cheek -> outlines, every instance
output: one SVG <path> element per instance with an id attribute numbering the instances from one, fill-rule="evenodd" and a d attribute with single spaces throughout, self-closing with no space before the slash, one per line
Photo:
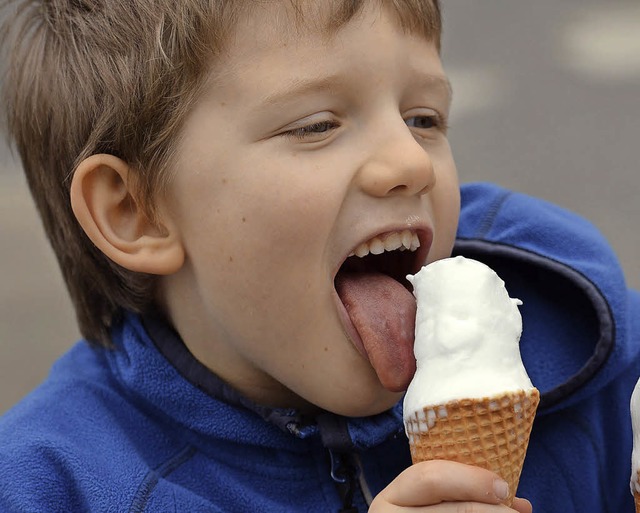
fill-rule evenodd
<path id="1" fill-rule="evenodd" d="M 216 194 L 214 201 L 207 201 L 207 196 L 195 190 L 192 208 L 185 204 L 183 220 L 183 236 L 187 257 L 193 268 L 197 282 L 208 283 L 207 288 L 228 291 L 228 301 L 241 303 L 251 296 L 252 302 L 275 309 L 276 305 L 295 306 L 300 296 L 324 283 L 324 277 L 328 275 L 324 261 L 326 242 L 332 226 L 331 212 L 335 211 L 324 195 L 294 187 L 279 187 L 273 182 L 257 189 L 249 189 L 228 182 L 226 191 Z"/>
<path id="2" fill-rule="evenodd" d="M 452 162 L 447 172 L 439 175 L 436 187 L 437 190 L 433 191 L 431 203 L 432 217 L 434 225 L 434 239 L 432 248 L 429 255 L 429 262 L 450 256 L 455 240 L 457 229 L 460 210 L 460 196 L 458 179 L 455 171 L 455 167 Z"/>

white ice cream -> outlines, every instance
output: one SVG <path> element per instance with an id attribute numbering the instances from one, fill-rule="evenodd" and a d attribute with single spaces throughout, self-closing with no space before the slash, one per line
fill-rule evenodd
<path id="1" fill-rule="evenodd" d="M 630 483 L 631 493 L 640 492 L 640 485 L 637 480 L 637 472 L 640 467 L 640 380 L 638 380 L 631 397 L 630 405 L 630 409 L 633 437 L 633 445 L 631 467 L 631 478 Z"/>
<path id="2" fill-rule="evenodd" d="M 519 342 L 522 329 L 522 320 L 518 307 L 523 302 L 509 297 L 503 282 L 494 271 L 483 263 L 462 257 L 455 257 L 434 262 L 422 268 L 416 275 L 407 277 L 413 286 L 417 302 L 414 351 L 417 363 L 417 370 L 404 399 L 405 420 L 415 412 L 420 412 L 426 406 L 440 405 L 454 399 L 488 397 L 509 391 L 528 390 L 533 387 L 521 360 Z"/>

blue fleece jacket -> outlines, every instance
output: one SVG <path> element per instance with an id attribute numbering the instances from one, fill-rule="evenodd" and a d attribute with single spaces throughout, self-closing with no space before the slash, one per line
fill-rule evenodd
<path id="1" fill-rule="evenodd" d="M 175 333 L 158 317 L 129 315 L 113 330 L 114 349 L 96 349 L 81 341 L 54 365 L 48 380 L 0 419 L 0 512 L 287 512 L 337 512 L 350 504 L 359 511 L 410 462 L 400 404 L 388 412 L 369 418 L 346 418 L 328 414 L 308 419 L 292 410 L 273 410 L 250 403 L 211 374 L 189 354 Z M 523 332 L 521 348 L 527 370 L 542 397 L 517 495 L 529 498 L 538 512 L 634 513 L 629 486 L 631 443 L 629 399 L 640 372 L 640 295 L 627 289 L 619 266 L 608 245 L 589 223 L 552 205 L 487 184 L 463 186 L 463 207 L 456 252 L 487 262 L 505 279 L 511 296 L 522 298 Z"/>

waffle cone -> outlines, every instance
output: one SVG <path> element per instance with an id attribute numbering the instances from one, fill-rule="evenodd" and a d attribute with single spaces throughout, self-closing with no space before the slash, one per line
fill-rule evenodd
<path id="1" fill-rule="evenodd" d="M 406 428 L 409 439 L 412 459 L 413 463 L 438 459 L 450 460 L 481 467 L 495 472 L 509 484 L 509 496 L 505 504 L 511 505 L 517 488 L 540 395 L 536 388 L 525 391 L 511 392 L 490 397 L 456 400 L 440 405 L 425 407 L 422 411 L 414 413 L 406 422 Z"/>

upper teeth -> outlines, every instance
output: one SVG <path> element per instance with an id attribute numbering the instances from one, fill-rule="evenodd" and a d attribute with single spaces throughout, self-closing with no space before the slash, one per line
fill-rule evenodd
<path id="1" fill-rule="evenodd" d="M 349 256 L 354 256 L 363 257 L 371 253 L 375 255 L 381 254 L 385 251 L 403 250 L 415 251 L 420 245 L 417 234 L 409 230 L 404 230 L 401 232 L 394 232 L 381 236 L 377 236 L 359 245 Z"/>

